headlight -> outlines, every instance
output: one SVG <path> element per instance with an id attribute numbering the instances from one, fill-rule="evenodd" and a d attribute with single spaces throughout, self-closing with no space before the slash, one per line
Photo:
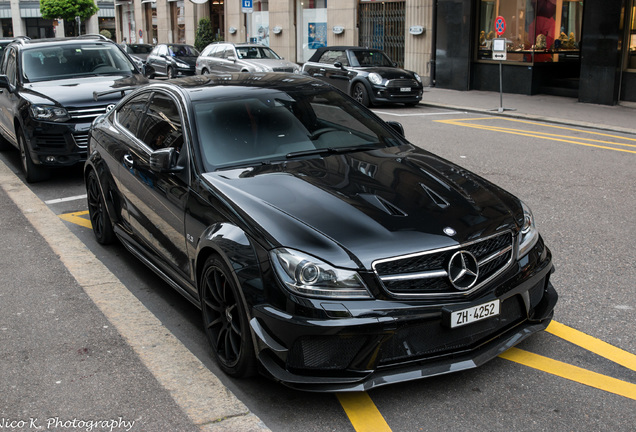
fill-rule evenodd
<path id="1" fill-rule="evenodd" d="M 374 84 L 378 85 L 382 83 L 382 78 L 379 74 L 375 73 L 370 73 L 368 77 L 369 81 Z"/>
<path id="2" fill-rule="evenodd" d="M 414 76 L 416 80 L 420 83 L 422 83 L 421 77 L 418 75 L 420 74 L 414 73 Z"/>
<path id="3" fill-rule="evenodd" d="M 530 209 L 525 203 L 521 202 L 523 210 L 523 224 L 519 233 L 518 254 L 519 258 L 527 254 L 533 246 L 537 243 L 539 236 L 538 230 L 536 228 L 533 215 Z"/>
<path id="4" fill-rule="evenodd" d="M 175 63 L 178 67 L 187 68 L 190 66 L 186 63 L 181 61 L 176 60 Z"/>
<path id="5" fill-rule="evenodd" d="M 328 298 L 332 299 L 339 298 L 371 298 L 371 295 L 357 272 L 343 269 L 336 268 L 316 258 L 298 251 L 287 249 L 276 249 L 271 252 L 271 258 L 276 272 L 288 289 L 298 294 L 319 298 Z"/>
<path id="6" fill-rule="evenodd" d="M 62 107 L 42 105 L 31 105 L 30 109 L 31 115 L 34 119 L 42 121 L 46 121 L 61 122 L 68 121 L 70 117 L 66 109 Z"/>

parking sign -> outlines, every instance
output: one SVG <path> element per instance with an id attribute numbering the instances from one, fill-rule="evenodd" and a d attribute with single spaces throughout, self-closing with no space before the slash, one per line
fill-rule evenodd
<path id="1" fill-rule="evenodd" d="M 253 11 L 253 1 L 251 0 L 241 0 L 242 2 L 242 12 L 245 13 L 252 13 Z"/>

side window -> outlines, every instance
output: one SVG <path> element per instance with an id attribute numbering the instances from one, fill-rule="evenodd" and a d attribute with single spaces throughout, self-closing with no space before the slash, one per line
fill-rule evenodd
<path id="1" fill-rule="evenodd" d="M 160 46 L 158 51 L 158 55 L 168 55 L 168 49 L 166 45 L 161 45 L 163 46 Z"/>
<path id="2" fill-rule="evenodd" d="M 120 108 L 116 114 L 117 120 L 120 124 L 131 132 L 131 133 L 139 138 L 139 123 L 148 101 L 150 93 L 144 93 L 128 101 L 124 106 Z"/>
<path id="3" fill-rule="evenodd" d="M 322 63 L 333 64 L 336 62 L 340 62 L 344 65 L 349 65 L 347 60 L 345 51 L 328 50 L 320 57 L 319 62 Z"/>
<path id="4" fill-rule="evenodd" d="M 5 73 L 7 76 L 10 83 L 15 86 L 16 84 L 16 54 L 14 49 L 11 49 L 6 60 L 7 60 L 5 68 Z"/>
<path id="5" fill-rule="evenodd" d="M 153 48 L 150 54 L 151 55 L 158 55 L 158 53 L 160 46 L 155 46 L 157 47 Z"/>
<path id="6" fill-rule="evenodd" d="M 179 151 L 183 144 L 183 135 L 181 119 L 177 105 L 173 99 L 166 95 L 161 93 L 155 93 L 149 105 L 145 115 L 140 124 L 140 139 L 149 147 L 153 150 L 164 148 L 173 147 Z"/>

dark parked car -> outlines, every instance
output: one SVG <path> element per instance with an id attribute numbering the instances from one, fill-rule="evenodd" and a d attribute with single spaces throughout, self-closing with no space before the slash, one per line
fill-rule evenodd
<path id="1" fill-rule="evenodd" d="M 178 44 L 158 44 L 148 56 L 145 63 L 149 67 L 146 75 L 152 78 L 159 76 L 164 76 L 170 79 L 180 76 L 187 76 L 194 75 L 196 60 L 199 53 L 192 45 Z"/>
<path id="2" fill-rule="evenodd" d="M 97 242 L 106 244 L 118 238 L 129 250 L 202 310 L 203 325 L 221 369 L 235 377 L 249 376 L 257 369 L 290 387 L 323 391 L 358 390 L 476 367 L 549 325 L 558 296 L 550 282 L 552 256 L 536 229 L 531 212 L 519 199 L 480 177 L 408 142 L 399 123 L 384 123 L 370 111 L 323 82 L 297 74 L 245 74 L 195 76 L 146 86 L 131 93 L 113 110 L 97 119 L 90 132 L 90 156 L 84 168 L 90 216 Z"/>
<path id="3" fill-rule="evenodd" d="M 147 44 L 126 44 L 121 46 L 127 54 L 132 58 L 138 68 L 145 74 L 150 74 L 150 70 L 146 71 L 146 61 L 148 56 L 154 48 L 153 45 Z"/>
<path id="4" fill-rule="evenodd" d="M 196 62 L 196 74 L 239 72 L 283 72 L 300 73 L 301 69 L 297 64 L 283 59 L 270 48 L 268 47 L 256 44 L 238 44 L 223 42 L 218 42 L 209 45 L 202 51 Z"/>
<path id="5" fill-rule="evenodd" d="M 93 92 L 133 86 L 148 82 L 118 45 L 103 37 L 85 36 L 77 38 L 30 40 L 26 38 L 19 38 L 4 49 L 0 71 L 0 148 L 8 148 L 12 145 L 20 150 L 25 177 L 28 182 L 39 181 L 49 177 L 49 167 L 61 167 L 82 163 L 86 160 L 89 128 L 93 120 L 122 98 L 120 93 L 114 93 L 95 102 Z"/>
<path id="6" fill-rule="evenodd" d="M 382 50 L 357 47 L 339 46 L 318 48 L 307 63 L 303 64 L 303 73 L 330 83 L 351 96 L 363 105 L 368 106 L 384 103 L 403 103 L 409 105 L 417 105 L 422 98 L 423 88 L 421 78 L 417 73 L 399 68 Z"/>

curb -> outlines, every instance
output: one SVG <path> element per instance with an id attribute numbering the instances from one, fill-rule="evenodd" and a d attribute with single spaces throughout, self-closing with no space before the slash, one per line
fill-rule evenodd
<path id="1" fill-rule="evenodd" d="M 36 230 L 41 235 L 81 287 L 120 334 L 155 378 L 169 393 L 179 407 L 201 431 L 217 431 L 228 430 L 244 432 L 266 432 L 271 430 L 255 415 L 195 356 L 146 308 L 66 226 L 62 220 L 37 197 L 4 163 L 0 160 L 0 185 Z"/>

